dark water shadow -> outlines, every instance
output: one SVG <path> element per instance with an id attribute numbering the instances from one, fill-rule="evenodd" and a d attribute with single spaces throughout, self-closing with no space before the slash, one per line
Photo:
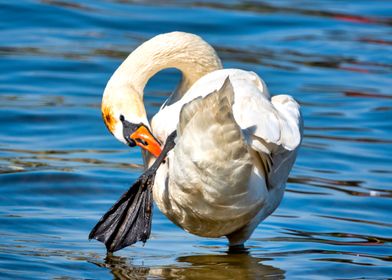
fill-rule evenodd
<path id="1" fill-rule="evenodd" d="M 266 278 L 279 279 L 284 279 L 285 271 L 270 265 L 266 265 L 261 262 L 270 260 L 272 259 L 254 257 L 246 253 L 240 253 L 236 254 L 198 255 L 181 256 L 176 259 L 177 265 L 172 265 L 160 267 L 150 267 L 137 265 L 133 265 L 130 259 L 124 257 L 109 255 L 101 262 L 95 260 L 91 262 L 100 267 L 106 268 L 110 270 L 115 279 L 145 279 L 149 278 L 166 279 L 262 279 Z"/>

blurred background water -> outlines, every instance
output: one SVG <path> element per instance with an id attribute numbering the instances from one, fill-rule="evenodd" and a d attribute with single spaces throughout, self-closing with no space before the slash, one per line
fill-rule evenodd
<path id="1" fill-rule="evenodd" d="M 272 279 L 384 279 L 392 276 L 392 191 L 391 184 L 392 148 L 391 80 L 392 68 L 392 5 L 390 1 L 226 1 L 77 1 L 55 0 L 29 1 L 0 1 L 0 279 L 12 279 L 259 279 L 266 276 Z M 89 231 L 108 208 L 142 172 L 141 152 L 137 149 L 130 149 L 116 141 L 107 131 L 101 119 L 100 104 L 102 91 L 109 77 L 127 54 L 144 41 L 157 34 L 177 30 L 199 34 L 215 47 L 225 66 L 255 71 L 265 80 L 272 94 L 290 93 L 301 103 L 305 122 L 305 138 L 296 163 L 291 174 L 283 202 L 276 212 L 259 226 L 248 242 L 249 255 L 226 255 L 226 240 L 200 238 L 186 233 L 171 223 L 155 207 L 152 236 L 144 247 L 140 244 L 107 257 L 103 244 L 87 240 Z M 150 115 L 154 114 L 178 81 L 177 71 L 166 70 L 153 77 L 146 90 L 145 101 Z"/>

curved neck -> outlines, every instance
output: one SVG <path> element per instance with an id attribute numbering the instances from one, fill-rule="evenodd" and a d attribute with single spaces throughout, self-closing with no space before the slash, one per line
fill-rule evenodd
<path id="1" fill-rule="evenodd" d="M 150 78 L 161 70 L 168 68 L 176 68 L 180 70 L 183 75 L 181 83 L 176 92 L 171 98 L 173 102 L 179 99 L 189 88 L 195 82 L 201 77 L 208 73 L 222 68 L 221 62 L 213 48 L 199 37 L 195 35 L 181 32 L 170 33 L 159 35 L 140 45 L 136 50 L 131 53 L 115 72 L 109 82 L 129 87 L 143 100 L 143 94 L 144 88 Z"/>

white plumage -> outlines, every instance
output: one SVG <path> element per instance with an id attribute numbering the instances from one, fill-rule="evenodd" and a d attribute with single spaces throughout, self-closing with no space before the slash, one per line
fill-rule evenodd
<path id="1" fill-rule="evenodd" d="M 239 245 L 245 242 L 259 223 L 272 213 L 280 203 L 288 176 L 296 158 L 296 154 L 302 138 L 302 121 L 298 103 L 289 95 L 279 95 L 271 98 L 266 85 L 255 73 L 236 69 L 219 70 L 221 66 L 219 59 L 210 46 L 197 36 L 179 32 L 174 32 L 155 37 L 137 49 L 137 56 L 131 54 L 119 69 L 112 78 L 105 91 L 104 104 L 112 109 L 114 118 L 122 114 L 130 122 L 136 120 L 150 127 L 155 137 L 163 142 L 172 131 L 177 130 L 176 146 L 169 152 L 166 162 L 158 169 L 153 189 L 154 200 L 161 211 L 172 221 L 189 232 L 200 236 L 211 237 L 227 236 L 231 245 Z M 153 118 L 150 126 L 145 115 L 145 111 L 130 103 L 126 110 L 114 103 L 120 102 L 121 94 L 135 95 L 127 100 L 142 98 L 144 85 L 149 77 L 165 67 L 178 67 L 183 73 L 184 77 L 178 89 Z M 125 84 L 133 89 L 125 92 L 113 92 L 118 82 Z M 154 158 L 146 156 L 145 159 L 151 163 Z M 208 64 L 204 69 L 200 61 Z M 143 85 L 135 84 L 135 81 L 142 81 Z M 192 71 L 197 68 L 197 78 Z M 149 76 L 144 81 L 140 75 Z M 119 132 L 111 131 L 119 138 Z M 139 69 L 133 69 L 134 65 L 138 65 Z M 198 44 L 189 44 L 193 40 Z M 160 65 L 154 67 L 154 61 Z M 182 48 L 182 42 L 187 42 Z M 143 60 L 147 61 L 143 67 Z M 129 76 L 125 77 L 125 71 Z"/>

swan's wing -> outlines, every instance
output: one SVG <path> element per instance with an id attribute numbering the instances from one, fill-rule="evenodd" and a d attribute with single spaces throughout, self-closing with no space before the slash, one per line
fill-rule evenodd
<path id="1" fill-rule="evenodd" d="M 202 97 L 214 91 L 218 92 L 225 80 L 229 77 L 234 93 L 234 103 L 231 108 L 235 121 L 241 129 L 248 145 L 252 148 L 250 152 L 257 152 L 258 154 L 251 153 L 259 170 L 265 170 L 264 174 L 267 178 L 267 173 L 271 173 L 270 182 L 285 181 L 294 161 L 296 153 L 302 139 L 302 120 L 298 103 L 291 97 L 287 95 L 279 95 L 271 98 L 266 85 L 262 79 L 255 73 L 237 69 L 223 69 L 208 74 L 197 81 L 179 102 L 160 111 L 161 116 L 156 118 L 155 130 L 159 134 L 159 129 L 165 128 L 162 134 L 162 140 L 172 131 L 179 122 L 180 109 L 182 116 L 186 111 L 193 112 L 198 112 L 198 106 L 203 107 Z M 279 168 L 272 172 L 272 165 Z M 184 119 L 182 123 L 186 124 L 188 120 Z"/>
<path id="2" fill-rule="evenodd" d="M 184 104 L 188 104 L 199 97 L 203 97 L 215 91 L 219 91 L 227 78 L 228 76 L 234 92 L 233 114 L 235 120 L 242 130 L 258 137 L 269 143 L 273 143 L 277 145 L 281 145 L 288 150 L 295 150 L 299 145 L 301 141 L 301 119 L 298 105 L 293 98 L 287 95 L 279 95 L 271 98 L 266 85 L 262 79 L 260 79 L 256 73 L 237 69 L 223 69 L 207 74 L 197 81 L 183 97 L 180 101 L 161 110 L 153 119 L 153 124 L 154 132 L 164 140 L 175 128 L 179 121 L 180 110 L 183 110 Z M 164 129 L 164 133 L 159 131 Z"/>
<path id="3" fill-rule="evenodd" d="M 256 73 L 235 69 L 223 69 L 206 75 L 197 82 L 184 97 L 184 99 L 191 98 L 196 95 L 205 93 L 208 90 L 219 88 L 229 76 L 234 92 L 234 102 L 232 108 L 234 119 L 241 129 L 247 143 L 251 149 L 249 150 L 252 155 L 254 165 L 259 169 L 264 177 L 269 188 L 276 185 L 281 185 L 286 181 L 296 156 L 296 152 L 302 140 L 302 119 L 298 103 L 291 96 L 285 95 L 278 95 L 271 98 L 266 85 L 262 79 L 260 79 Z"/>
<path id="4" fill-rule="evenodd" d="M 180 189 L 179 193 L 186 193 L 183 199 L 187 201 L 180 207 L 189 207 L 190 211 L 201 211 L 197 214 L 208 216 L 207 209 L 214 209 L 213 217 L 217 220 L 227 218 L 228 212 L 234 217 L 238 217 L 242 215 L 253 215 L 257 212 L 251 210 L 260 207 L 260 202 L 255 200 L 248 190 L 248 183 L 252 167 L 252 161 L 242 131 L 234 119 L 232 108 L 234 97 L 232 86 L 228 78 L 220 89 L 203 98 L 199 97 L 183 106 L 181 112 L 177 131 L 178 135 L 177 142 L 172 154 L 170 165 L 170 177 L 175 183 L 175 187 Z"/>
<path id="5" fill-rule="evenodd" d="M 255 94 L 254 96 L 249 96 L 248 99 L 242 99 L 238 98 L 238 102 L 234 106 L 236 119 L 243 130 L 247 130 L 248 134 L 253 135 L 269 143 L 281 146 L 285 149 L 290 151 L 295 149 L 300 145 L 302 136 L 302 120 L 298 104 L 291 96 L 285 95 L 278 95 L 271 98 L 271 100 L 259 96 Z"/>
<path id="6" fill-rule="evenodd" d="M 228 76 L 234 92 L 233 113 L 235 120 L 242 130 L 245 130 L 269 143 L 279 145 L 288 150 L 295 150 L 301 142 L 302 122 L 298 103 L 290 96 L 286 95 L 278 95 L 271 98 L 266 85 L 262 79 L 255 73 L 238 69 L 223 69 L 208 74 L 199 79 L 184 96 L 178 104 L 179 107 L 200 96 L 204 96 L 221 88 Z M 172 110 L 166 110 L 178 115 L 177 110 L 174 105 Z M 171 119 L 175 119 L 172 115 Z"/>
<path id="7" fill-rule="evenodd" d="M 276 186 L 282 186 L 286 181 L 293 165 L 296 157 L 297 150 L 302 140 L 303 123 L 298 103 L 290 96 L 286 95 L 278 95 L 271 98 L 271 100 L 256 93 L 249 96 L 249 100 L 243 99 L 235 99 L 239 101 L 234 107 L 239 125 L 241 126 L 251 148 L 251 152 L 253 159 L 255 165 L 266 180 L 267 187 L 270 189 Z"/>
<path id="8" fill-rule="evenodd" d="M 238 172 L 242 172 L 245 169 L 249 169 L 251 164 L 250 158 L 245 141 L 240 128 L 234 119 L 232 108 L 234 101 L 234 95 L 232 86 L 228 78 L 220 89 L 203 98 L 198 98 L 190 102 L 183 107 L 180 114 L 180 118 L 177 131 L 179 140 L 173 152 L 177 155 L 182 155 L 191 161 L 195 168 L 211 177 L 223 175 L 228 166 L 228 162 L 235 162 L 239 168 Z"/>

